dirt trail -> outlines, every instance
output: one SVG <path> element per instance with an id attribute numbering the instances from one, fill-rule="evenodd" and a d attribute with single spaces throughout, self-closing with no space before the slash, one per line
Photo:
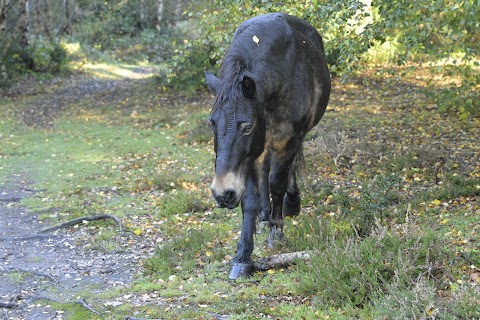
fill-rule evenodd
<path id="1" fill-rule="evenodd" d="M 41 196 L 42 190 L 34 190 L 27 171 L 17 174 L 4 184 L 0 184 L 0 304 L 5 304 L 7 308 L 0 308 L 0 319 L 63 319 L 66 314 L 53 308 L 49 304 L 54 301 L 72 303 L 82 299 L 88 304 L 89 293 L 96 293 L 127 285 L 141 272 L 140 261 L 152 254 L 155 246 L 138 237 L 132 239 L 128 234 L 118 235 L 115 239 L 117 251 L 107 252 L 93 249 L 87 245 L 93 230 L 82 226 L 75 228 L 66 228 L 40 235 L 41 230 L 49 226 L 38 219 L 42 212 L 32 212 L 21 205 L 21 199 L 33 196 Z M 129 79 L 115 80 L 82 79 L 78 81 L 73 81 L 66 87 L 61 87 L 53 93 L 41 95 L 27 112 L 19 116 L 27 126 L 47 127 L 53 124 L 55 116 L 70 104 L 81 98 L 85 98 L 93 93 L 101 91 L 113 93 L 127 86 Z M 149 75 L 141 67 L 137 72 L 143 76 Z M 101 312 L 105 306 L 91 306 Z"/>

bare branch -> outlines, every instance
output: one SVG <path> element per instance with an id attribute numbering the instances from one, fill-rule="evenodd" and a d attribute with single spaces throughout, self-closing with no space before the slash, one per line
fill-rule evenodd
<path id="1" fill-rule="evenodd" d="M 301 252 L 284 253 L 275 255 L 265 258 L 261 259 L 257 262 L 255 262 L 255 270 L 265 270 L 272 269 L 281 268 L 285 267 L 289 265 L 295 264 L 295 262 L 299 260 L 303 261 L 307 261 L 311 259 L 312 251 L 299 251 Z"/>
<path id="2" fill-rule="evenodd" d="M 55 231 L 64 228 L 70 227 L 79 224 L 83 223 L 85 221 L 93 221 L 109 219 L 113 220 L 117 225 L 121 234 L 123 234 L 123 226 L 121 221 L 119 218 L 112 215 L 106 214 L 101 215 L 87 216 L 74 219 L 53 227 L 47 228 L 41 231 L 41 233 L 45 233 Z"/>

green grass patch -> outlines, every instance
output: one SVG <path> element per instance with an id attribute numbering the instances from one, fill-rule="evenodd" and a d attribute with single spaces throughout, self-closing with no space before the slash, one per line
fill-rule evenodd
<path id="1" fill-rule="evenodd" d="M 222 244 L 228 236 L 228 230 L 226 226 L 218 225 L 220 226 L 204 226 L 198 229 L 191 229 L 159 248 L 153 257 L 146 260 L 145 265 L 148 274 L 163 277 L 173 275 L 190 275 L 198 268 L 202 268 L 205 264 L 222 261 L 226 254 Z"/>

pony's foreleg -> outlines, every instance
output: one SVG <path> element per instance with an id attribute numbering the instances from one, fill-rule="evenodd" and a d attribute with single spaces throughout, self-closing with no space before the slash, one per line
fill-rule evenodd
<path id="1" fill-rule="evenodd" d="M 254 247 L 254 242 L 253 237 L 256 227 L 256 221 L 260 206 L 260 199 L 258 187 L 258 181 L 255 175 L 252 175 L 247 178 L 247 183 L 244 197 L 242 201 L 242 213 L 243 217 L 241 235 L 237 248 L 236 256 L 232 260 L 230 273 L 229 274 L 229 278 L 233 280 L 242 277 L 249 276 L 255 267 L 251 257 Z"/>

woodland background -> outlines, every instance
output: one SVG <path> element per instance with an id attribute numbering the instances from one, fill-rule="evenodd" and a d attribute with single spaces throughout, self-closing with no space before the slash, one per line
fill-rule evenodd
<path id="1" fill-rule="evenodd" d="M 414 64 L 430 65 L 440 77 L 458 75 L 460 80 L 443 89 L 441 96 L 435 95 L 441 111 L 454 109 L 466 118 L 480 109 L 474 88 L 479 79 L 471 67 L 478 66 L 479 22 L 480 6 L 477 0 L 423 0 L 373 1 L 369 0 L 325 1 L 267 1 L 263 0 L 205 1 L 135 0 L 93 1 L 71 0 L 0 0 L 0 84 L 7 85 L 16 79 L 18 75 L 36 73 L 54 73 L 66 69 L 69 62 L 85 59 L 112 59 L 125 62 L 146 62 L 163 66 L 159 75 L 162 85 L 183 90 L 196 90 L 201 84 L 204 70 L 217 67 L 237 25 L 248 17 L 270 11 L 284 11 L 305 19 L 314 25 L 323 35 L 331 72 L 347 79 L 351 72 L 362 69 L 368 64 L 381 64 L 384 72 L 395 75 L 402 75 L 415 68 Z M 410 66 L 400 72 L 395 66 Z"/>
<path id="2" fill-rule="evenodd" d="M 480 68 L 479 64 L 480 0 L 363 0 L 299 1 L 231 0 L 177 1 L 169 0 L 0 0 L 0 307 L 4 318 L 107 319 L 480 319 Z M 214 100 L 203 84 L 204 70 L 215 72 L 237 26 L 250 16 L 279 10 L 307 19 L 323 36 L 333 85 L 329 105 L 320 123 L 307 135 L 304 145 L 306 169 L 301 178 L 302 211 L 299 216 L 285 220 L 285 243 L 271 251 L 264 244 L 267 232 L 255 234 L 254 261 L 276 254 L 309 251 L 312 259 L 255 273 L 251 278 L 227 281 L 228 267 L 240 235 L 241 210 L 216 209 L 209 189 L 214 169 L 213 137 L 206 123 Z"/>

